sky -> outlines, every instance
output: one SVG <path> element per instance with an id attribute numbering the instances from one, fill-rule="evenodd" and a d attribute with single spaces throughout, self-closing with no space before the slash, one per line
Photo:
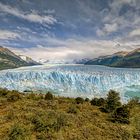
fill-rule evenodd
<path id="1" fill-rule="evenodd" d="M 26 55 L 36 60 L 42 59 L 45 60 L 66 60 L 88 58 L 94 58 L 102 55 L 106 55 L 114 53 L 120 51 L 129 51 L 140 47 L 140 0 L 31 0 L 0 0 L 0 46 L 4 46 L 7 47 L 13 51 L 18 54 Z"/>

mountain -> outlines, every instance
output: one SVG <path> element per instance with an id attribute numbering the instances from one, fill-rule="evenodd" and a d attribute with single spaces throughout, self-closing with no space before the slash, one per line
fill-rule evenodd
<path id="1" fill-rule="evenodd" d="M 114 67 L 118 67 L 131 68 L 140 68 L 140 48 L 138 49 L 136 49 L 130 52 L 118 52 L 112 55 L 104 56 L 99 57 L 91 60 L 85 63 L 85 65 L 102 65 Z"/>
<path id="2" fill-rule="evenodd" d="M 81 59 L 77 59 L 63 60 L 49 59 L 48 60 L 42 59 L 39 60 L 39 63 L 44 64 L 84 64 L 91 59 L 85 58 Z"/>
<path id="3" fill-rule="evenodd" d="M 84 64 L 90 60 L 91 59 L 85 58 L 81 59 L 74 59 L 73 62 L 75 64 Z"/>
<path id="4" fill-rule="evenodd" d="M 30 65 L 41 65 L 39 64 L 41 63 L 37 62 L 31 58 L 27 56 L 21 55 L 19 55 L 21 59 L 22 59 L 28 63 Z"/>
<path id="5" fill-rule="evenodd" d="M 32 63 L 33 64 L 26 62 L 28 61 L 25 61 L 20 57 L 8 49 L 1 46 L 0 47 L 0 70 L 6 69 L 15 68 L 23 66 L 27 66 L 36 65 Z"/>
<path id="6" fill-rule="evenodd" d="M 127 53 L 128 52 L 118 52 L 114 54 L 113 55 L 101 56 L 97 58 L 90 60 L 84 64 L 93 65 L 103 65 L 110 66 L 121 60 Z"/>

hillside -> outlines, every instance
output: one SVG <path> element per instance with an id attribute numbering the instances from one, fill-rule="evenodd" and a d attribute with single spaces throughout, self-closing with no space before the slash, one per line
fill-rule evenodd
<path id="1" fill-rule="evenodd" d="M 15 68 L 23 66 L 37 65 L 34 63 L 29 63 L 26 61 L 25 61 L 17 55 L 8 49 L 1 46 L 0 47 L 0 70 L 6 69 Z"/>
<path id="2" fill-rule="evenodd" d="M 35 61 L 31 58 L 27 56 L 21 55 L 19 55 L 21 59 L 23 59 L 25 61 L 30 65 L 39 65 L 41 64 Z"/>
<path id="3" fill-rule="evenodd" d="M 91 60 L 84 64 L 89 65 L 102 65 L 114 67 L 118 67 L 131 68 L 140 68 L 140 49 L 136 49 L 136 50 L 129 52 L 119 52 L 112 55 L 104 56 L 100 56 L 102 57 L 96 58 Z"/>
<path id="4" fill-rule="evenodd" d="M 45 95 L 39 94 L 28 93 L 24 94 L 19 93 L 16 91 L 8 91 L 0 89 L 0 139 L 2 140 L 6 139 L 11 140 L 67 140 L 135 140 L 139 139 L 140 133 L 140 127 L 139 123 L 140 115 L 140 106 L 137 102 L 133 101 L 131 104 L 132 109 L 131 110 L 130 121 L 130 123 L 126 122 L 120 123 L 114 122 L 114 123 L 109 120 L 110 113 L 105 113 L 101 111 L 100 104 L 94 104 L 89 101 L 89 99 L 84 100 L 80 98 L 75 98 L 77 99 L 71 98 L 55 97 L 49 93 Z M 121 118 L 123 121 L 127 112 L 122 111 L 125 113 L 124 118 Z M 103 104 L 104 99 L 101 99 L 101 104 Z"/>

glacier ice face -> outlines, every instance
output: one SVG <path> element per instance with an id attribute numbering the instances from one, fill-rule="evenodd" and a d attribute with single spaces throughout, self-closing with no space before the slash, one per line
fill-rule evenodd
<path id="1" fill-rule="evenodd" d="M 88 98 L 95 96 L 105 96 L 106 93 L 111 89 L 117 90 L 118 91 L 122 94 L 123 94 L 127 91 L 135 90 L 135 86 L 140 86 L 140 69 L 114 68 L 107 67 L 103 66 L 98 66 L 70 65 L 52 66 L 48 67 L 45 65 L 41 66 L 36 66 L 20 68 L 0 71 L 0 87 L 5 88 L 9 88 L 7 89 L 13 90 L 13 89 L 21 91 L 28 90 L 50 90 L 54 91 L 63 96 L 77 96 L 90 97 Z M 139 90 L 140 88 L 138 88 L 138 92 Z"/>

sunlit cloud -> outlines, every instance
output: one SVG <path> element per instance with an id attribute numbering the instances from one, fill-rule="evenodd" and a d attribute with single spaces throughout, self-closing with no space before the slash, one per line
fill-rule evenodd
<path id="1" fill-rule="evenodd" d="M 6 40 L 10 39 L 9 40 L 13 39 L 20 38 L 20 35 L 18 33 L 7 30 L 1 30 L 0 28 L 0 39 L 4 40 L 8 39 Z"/>

